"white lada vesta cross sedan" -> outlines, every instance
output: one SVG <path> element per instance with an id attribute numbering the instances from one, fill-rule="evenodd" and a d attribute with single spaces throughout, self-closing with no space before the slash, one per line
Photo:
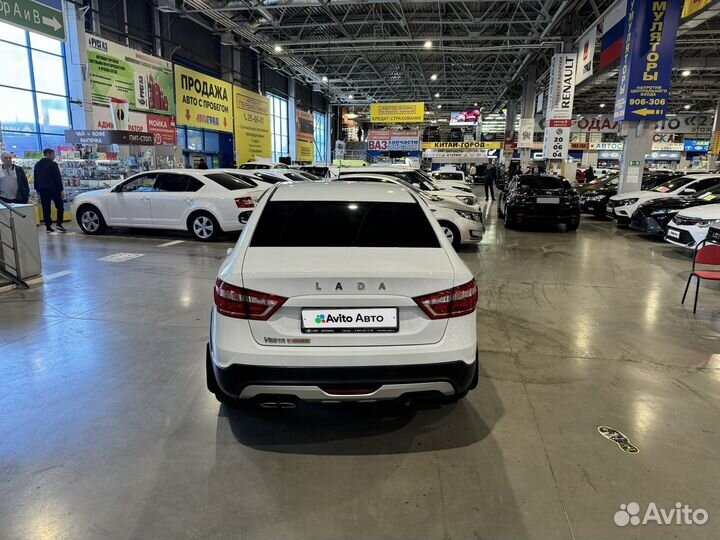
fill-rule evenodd
<path id="1" fill-rule="evenodd" d="M 427 206 L 405 187 L 380 183 L 338 182 L 309 182 L 278 185 L 267 191 L 250 218 L 238 242 L 221 267 L 215 286 L 206 363 L 208 388 L 221 403 L 234 404 L 253 399 L 266 406 L 291 406 L 297 400 L 329 402 L 390 400 L 418 393 L 441 396 L 450 401 L 464 397 L 478 382 L 476 312 L 478 289 L 471 273 L 452 248 Z"/>

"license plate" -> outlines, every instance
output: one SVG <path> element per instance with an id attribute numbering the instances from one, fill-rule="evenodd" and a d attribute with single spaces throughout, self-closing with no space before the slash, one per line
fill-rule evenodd
<path id="1" fill-rule="evenodd" d="M 384 332 L 389 333 L 398 331 L 398 308 L 348 308 L 338 309 L 316 308 L 305 308 L 301 310 L 302 321 L 301 332 L 306 333 L 375 333 Z"/>
<path id="2" fill-rule="evenodd" d="M 559 197 L 552 197 L 542 198 L 538 197 L 535 201 L 539 204 L 559 204 L 560 201 Z"/>
<path id="3" fill-rule="evenodd" d="M 670 229 L 668 229 L 667 232 L 667 236 L 671 238 L 678 239 L 679 239 L 680 235 L 680 232 L 676 230 Z"/>
<path id="4" fill-rule="evenodd" d="M 588 206 L 587 209 L 591 212 L 593 212 L 595 209 L 595 207 L 593 206 Z"/>

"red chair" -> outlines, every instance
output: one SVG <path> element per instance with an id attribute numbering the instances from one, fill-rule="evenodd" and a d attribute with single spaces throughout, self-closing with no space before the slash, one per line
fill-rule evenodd
<path id="1" fill-rule="evenodd" d="M 707 244 L 706 241 L 701 241 L 696 247 L 694 251 L 692 270 L 687 282 L 682 301 L 683 305 L 685 300 L 690 284 L 692 278 L 696 276 L 697 280 L 695 295 L 693 313 L 696 313 L 700 280 L 705 280 L 720 281 L 720 270 L 695 270 L 697 264 L 704 265 L 720 266 L 720 245 L 712 244 Z"/>

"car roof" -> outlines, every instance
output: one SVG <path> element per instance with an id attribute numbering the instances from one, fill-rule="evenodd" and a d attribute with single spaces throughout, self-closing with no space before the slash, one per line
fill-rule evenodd
<path id="1" fill-rule="evenodd" d="M 412 167 L 406 166 L 389 166 L 385 165 L 381 166 L 372 165 L 368 167 L 345 167 L 339 168 L 339 173 L 356 173 L 360 172 L 365 173 L 398 172 L 411 171 L 416 170 Z"/>
<path id="2" fill-rule="evenodd" d="M 395 184 L 367 182 L 340 181 L 307 182 L 288 184 L 279 184 L 273 193 L 271 201 L 305 201 L 309 200 L 322 201 L 361 201 L 411 203 L 417 200 L 402 186 Z"/>

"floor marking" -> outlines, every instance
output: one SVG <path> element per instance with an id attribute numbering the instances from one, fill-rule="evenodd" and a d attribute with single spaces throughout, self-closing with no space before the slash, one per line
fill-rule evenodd
<path id="1" fill-rule="evenodd" d="M 144 256 L 144 254 L 132 253 L 117 253 L 115 254 L 106 256 L 98 259 L 99 261 L 110 262 L 115 263 L 124 262 L 140 257 Z"/>
<path id="2" fill-rule="evenodd" d="M 68 275 L 72 273 L 72 271 L 68 270 L 64 270 L 66 271 L 62 271 L 47 275 L 43 276 L 45 281 L 49 281 Z"/>
<path id="3" fill-rule="evenodd" d="M 605 438 L 613 442 L 624 452 L 628 454 L 639 454 L 639 449 L 631 443 L 628 437 L 614 428 L 607 426 L 598 426 L 597 430 Z"/>
<path id="4" fill-rule="evenodd" d="M 183 240 L 175 240 L 177 241 L 172 241 L 158 245 L 157 247 L 168 247 L 179 244 L 186 242 Z"/>

